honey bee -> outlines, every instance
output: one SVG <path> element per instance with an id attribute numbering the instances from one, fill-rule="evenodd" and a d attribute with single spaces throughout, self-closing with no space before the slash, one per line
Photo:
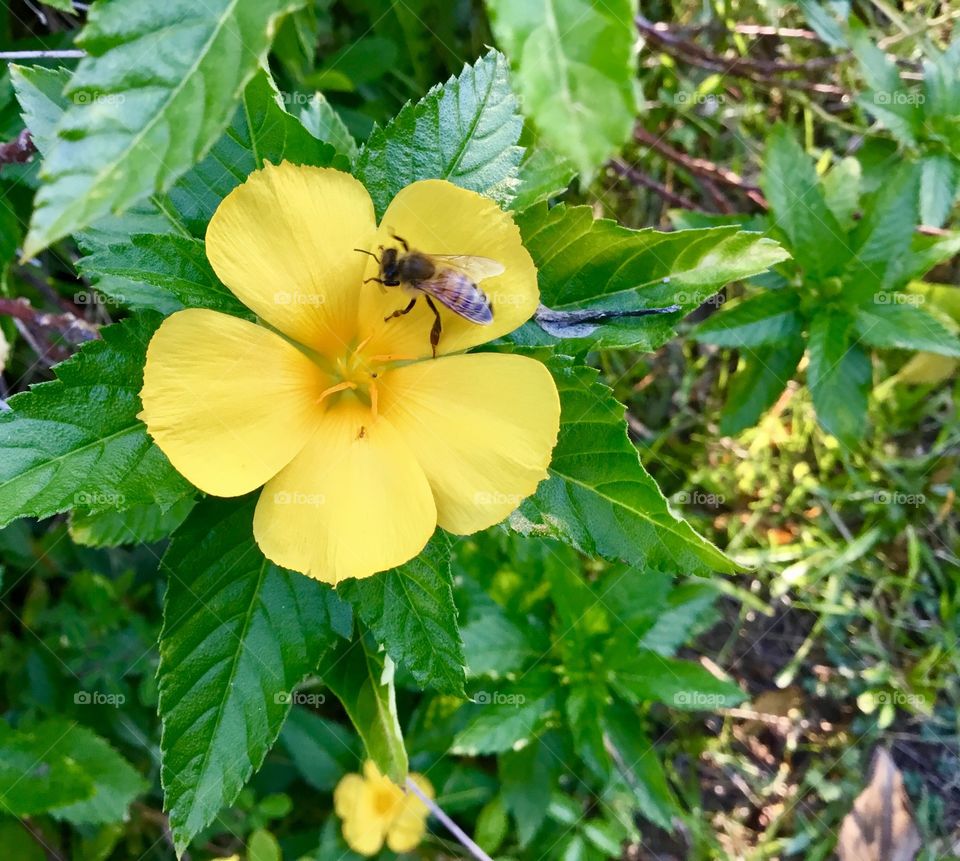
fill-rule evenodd
<path id="1" fill-rule="evenodd" d="M 411 249 L 406 240 L 394 234 L 402 249 L 380 246 L 380 257 L 363 249 L 356 250 L 374 257 L 380 267 L 380 276 L 365 280 L 380 284 L 381 288 L 401 286 L 415 292 L 408 304 L 386 316 L 384 322 L 403 316 L 413 310 L 421 294 L 435 317 L 430 333 L 430 344 L 435 359 L 443 323 L 434 299 L 462 318 L 479 325 L 490 325 L 494 320 L 492 303 L 477 284 L 484 279 L 502 274 L 506 268 L 497 261 L 483 257 L 460 255 L 428 254 Z"/>

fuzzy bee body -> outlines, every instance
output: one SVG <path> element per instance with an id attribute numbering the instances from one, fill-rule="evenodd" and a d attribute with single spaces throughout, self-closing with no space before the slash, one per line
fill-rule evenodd
<path id="1" fill-rule="evenodd" d="M 411 249 L 406 241 L 396 235 L 403 248 L 381 248 L 380 258 L 373 255 L 380 265 L 380 277 L 372 279 L 384 286 L 401 286 L 416 293 L 408 305 L 385 317 L 385 321 L 408 314 L 415 305 L 419 294 L 423 294 L 430 309 L 434 312 L 435 320 L 430 333 L 430 343 L 435 358 L 442 325 L 440 315 L 434 303 L 434 299 L 462 318 L 479 325 L 488 325 L 493 322 L 494 314 L 492 303 L 478 285 L 479 281 L 502 274 L 504 266 L 493 259 L 464 255 L 450 255 L 428 254 Z"/>

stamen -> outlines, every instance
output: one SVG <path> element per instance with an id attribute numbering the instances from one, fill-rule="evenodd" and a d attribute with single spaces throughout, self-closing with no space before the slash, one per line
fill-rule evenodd
<path id="1" fill-rule="evenodd" d="M 328 396 L 340 391 L 357 388 L 357 384 L 349 381 L 345 381 L 327 388 L 321 394 L 316 403 L 319 403 L 323 401 Z"/>
<path id="2" fill-rule="evenodd" d="M 374 378 L 377 376 L 373 374 L 368 388 L 370 399 L 371 409 L 373 420 L 376 421 L 378 414 L 378 388 Z"/>

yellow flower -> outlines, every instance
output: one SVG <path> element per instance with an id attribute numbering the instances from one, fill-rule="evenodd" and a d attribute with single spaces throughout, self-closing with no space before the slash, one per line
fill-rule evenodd
<path id="1" fill-rule="evenodd" d="M 363 774 L 347 774 L 338 784 L 334 793 L 335 812 L 343 821 L 343 836 L 350 848 L 360 854 L 371 856 L 379 852 L 385 842 L 391 851 L 399 853 L 412 851 L 421 841 L 425 833 L 428 808 L 415 794 L 403 790 L 382 774 L 372 760 L 364 763 Z M 427 797 L 434 798 L 434 788 L 424 776 L 412 772 L 409 777 Z"/>
<path id="2" fill-rule="evenodd" d="M 486 198 L 438 179 L 413 183 L 396 195 L 378 228 L 371 199 L 360 181 L 337 170 L 283 164 L 258 170 L 221 202 L 205 234 L 207 255 L 220 280 L 262 321 L 257 324 L 208 309 L 186 309 L 167 317 L 153 337 L 147 350 L 141 416 L 154 440 L 179 472 L 206 493 L 237 497 L 263 486 L 254 515 L 253 533 L 263 553 L 275 563 L 330 583 L 390 569 L 418 555 L 438 525 L 454 534 L 471 534 L 503 520 L 544 478 L 559 428 L 559 400 L 553 379 L 542 364 L 527 357 L 500 353 L 456 354 L 510 332 L 531 317 L 539 302 L 535 267 L 510 216 Z M 422 300 L 405 316 L 386 320 L 412 298 L 404 289 L 363 282 L 380 274 L 376 261 L 355 249 L 399 248 L 397 235 L 425 253 L 489 257 L 504 266 L 504 273 L 481 282 L 494 307 L 493 323 L 481 326 L 441 307 L 442 328 L 437 359 L 431 358 L 430 331 L 435 317 Z"/>

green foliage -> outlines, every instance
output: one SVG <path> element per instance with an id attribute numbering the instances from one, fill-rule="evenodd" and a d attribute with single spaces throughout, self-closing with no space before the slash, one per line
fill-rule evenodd
<path id="1" fill-rule="evenodd" d="M 592 370 L 555 363 L 551 368 L 561 396 L 561 424 L 560 437 L 549 468 L 550 476 L 510 519 L 512 527 L 524 534 L 556 537 L 568 542 L 584 553 L 622 559 L 640 567 L 665 565 L 675 570 L 697 571 L 732 570 L 731 562 L 671 512 L 659 488 L 645 470 L 625 432 L 622 407 Z"/>
<path id="2" fill-rule="evenodd" d="M 763 184 L 772 208 L 766 223 L 780 235 L 794 259 L 777 267 L 780 278 L 763 292 L 753 294 L 700 323 L 692 334 L 702 342 L 741 349 L 740 369 L 731 381 L 722 427 L 728 434 L 752 425 L 775 402 L 796 370 L 804 351 L 809 352 L 808 380 L 821 426 L 848 446 L 855 446 L 864 434 L 872 372 L 868 347 L 927 351 L 954 357 L 960 347 L 960 341 L 950 328 L 920 306 L 923 298 L 906 293 L 910 280 L 956 252 L 960 237 L 950 234 L 933 239 L 917 234 L 919 173 L 911 163 L 903 164 L 877 191 L 860 194 L 860 171 L 850 159 L 841 160 L 824 176 L 818 176 L 813 163 L 782 125 L 771 133 Z"/>
<path id="3" fill-rule="evenodd" d="M 120 4 L 93 7 L 78 43 L 91 55 L 82 60 L 71 79 L 66 93 L 71 103 L 58 123 L 56 141 L 46 154 L 43 169 L 45 181 L 39 193 L 24 251 L 29 256 L 63 236 L 87 226 L 108 213 L 122 211 L 152 192 L 164 192 L 214 143 L 229 121 L 241 92 L 265 53 L 277 18 L 301 4 L 295 0 L 231 0 L 200 6 L 174 2 L 161 9 L 142 0 L 121 0 Z M 178 45 L 174 52 L 163 50 L 164 42 Z"/>
<path id="4" fill-rule="evenodd" d="M 231 803 L 274 742 L 292 702 L 294 686 L 313 669 L 337 638 L 351 634 L 350 612 L 330 589 L 297 574 L 279 569 L 261 555 L 250 532 L 253 508 L 249 500 L 232 503 L 211 500 L 196 507 L 164 555 L 162 569 L 169 577 L 160 642 L 159 711 L 163 724 L 161 751 L 166 804 L 177 849 L 182 852 L 196 833 L 209 824 L 224 805 Z"/>
<path id="5" fill-rule="evenodd" d="M 11 411 L 0 415 L 0 524 L 25 516 L 45 517 L 72 508 L 97 511 L 151 503 L 167 508 L 190 492 L 190 486 L 173 468 L 147 435 L 145 426 L 137 419 L 145 348 L 160 319 L 144 316 L 102 330 L 102 340 L 90 342 L 59 368 L 57 380 L 40 384 L 10 400 Z"/>
<path id="6" fill-rule="evenodd" d="M 378 216 L 382 215 L 390 201 L 400 189 L 416 180 L 438 178 L 491 197 L 505 207 L 516 194 L 518 168 L 523 151 L 518 145 L 522 123 L 508 80 L 506 61 L 502 54 L 492 51 L 472 66 L 466 66 L 459 76 L 435 87 L 415 105 L 407 104 L 387 126 L 373 130 L 357 158 L 356 173 L 371 194 Z"/>
<path id="7" fill-rule="evenodd" d="M 517 89 L 527 113 L 532 118 L 547 145 L 567 157 L 588 180 L 598 167 L 627 141 L 636 118 L 634 26 L 635 3 L 627 0 L 596 4 L 580 0 L 535 0 L 523 4 L 504 0 L 487 0 L 496 37 L 514 65 Z"/>

